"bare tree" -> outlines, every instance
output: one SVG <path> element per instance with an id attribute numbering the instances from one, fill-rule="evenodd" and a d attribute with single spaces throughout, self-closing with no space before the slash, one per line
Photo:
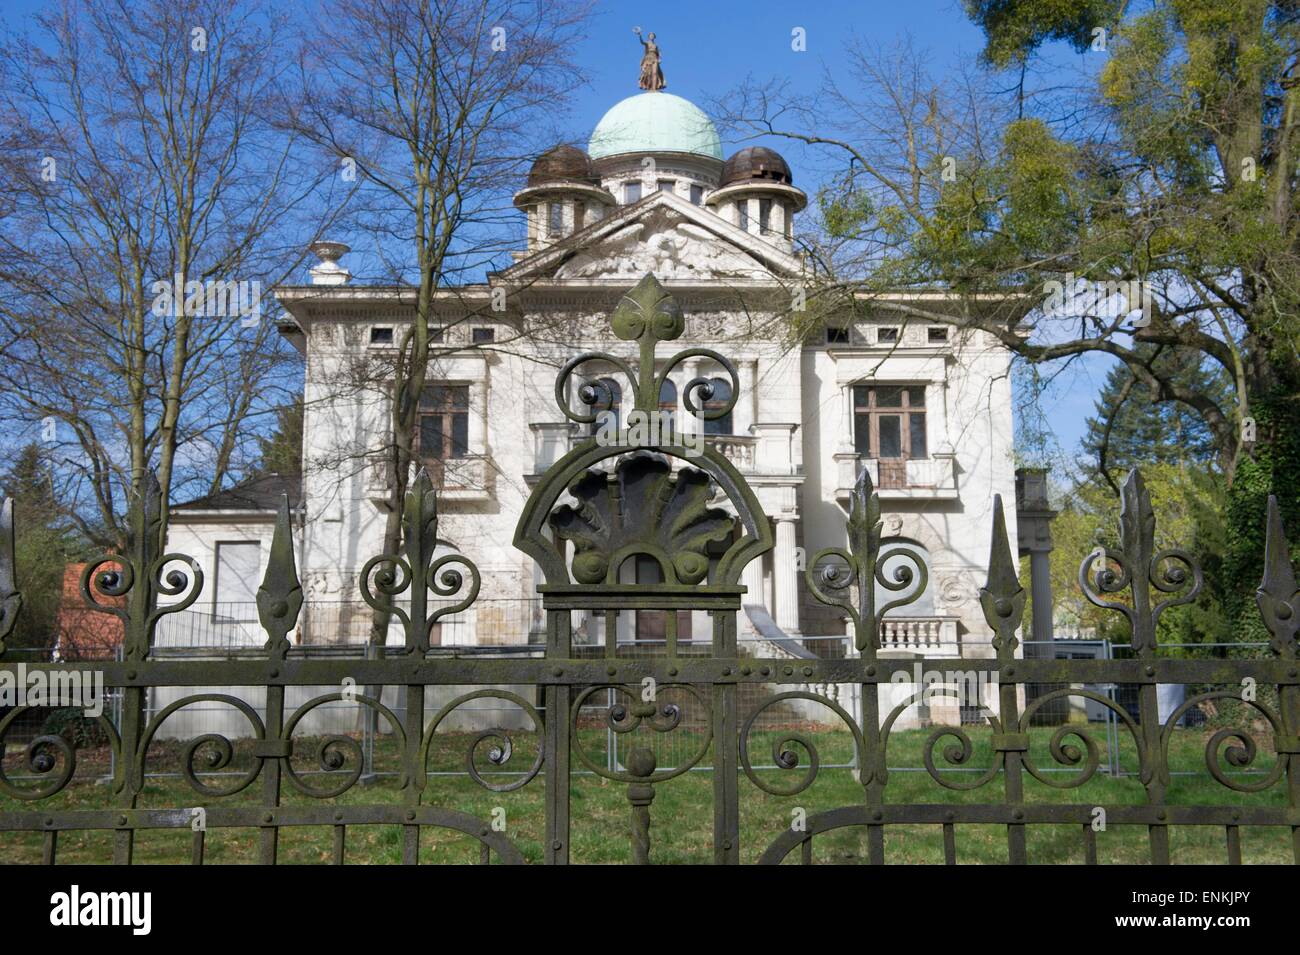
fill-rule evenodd
<path id="1" fill-rule="evenodd" d="M 65 3 L 35 18 L 34 34 L 8 37 L 0 48 L 0 140 L 6 143 L 0 199 L 0 384 L 6 413 L 62 445 L 55 457 L 73 488 L 72 513 L 87 534 L 104 546 L 120 546 L 125 534 L 124 507 L 154 468 L 167 501 L 179 487 L 211 491 L 244 464 L 245 449 L 260 418 L 269 417 L 296 376 L 262 293 L 277 282 L 309 237 L 292 218 L 306 209 L 322 179 L 297 160 L 292 139 L 271 126 L 262 112 L 289 52 L 285 15 L 255 0 L 86 0 Z"/>
<path id="2" fill-rule="evenodd" d="M 341 169 L 354 172 L 360 187 L 355 211 L 378 241 L 373 251 L 384 279 L 414 287 L 409 323 L 402 326 L 394 353 L 379 371 L 389 399 L 389 431 L 383 451 L 390 480 L 384 551 L 396 554 L 401 536 L 401 508 L 416 457 L 416 422 L 431 363 L 440 350 L 430 337 L 440 293 L 492 262 L 516 231 L 505 226 L 518 218 L 510 203 L 510 190 L 539 148 L 556 141 L 547 134 L 559 106 L 583 78 L 574 54 L 590 6 L 582 0 L 474 0 L 442 3 L 432 0 L 344 0 L 333 5 L 303 64 L 304 99 L 286 112 L 294 131 L 331 153 Z M 387 621 L 377 618 L 372 637 L 382 642 Z M 358 381 L 376 381 L 372 367 Z M 481 298 L 464 313 L 484 309 Z"/>

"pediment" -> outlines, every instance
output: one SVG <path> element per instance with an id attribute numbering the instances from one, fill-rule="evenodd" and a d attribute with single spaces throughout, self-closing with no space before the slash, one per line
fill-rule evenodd
<path id="1" fill-rule="evenodd" d="M 543 279 L 558 281 L 636 280 L 649 272 L 667 281 L 757 281 L 786 279 L 800 274 L 800 261 L 789 253 L 743 231 L 710 212 L 663 191 L 625 208 L 563 241 L 521 261 L 498 277 L 506 282 Z"/>

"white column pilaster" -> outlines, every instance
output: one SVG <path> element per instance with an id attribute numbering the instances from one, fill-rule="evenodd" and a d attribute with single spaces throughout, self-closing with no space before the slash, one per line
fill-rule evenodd
<path id="1" fill-rule="evenodd" d="M 776 521 L 775 545 L 773 569 L 775 596 L 775 619 L 778 626 L 788 634 L 795 635 L 799 633 L 798 591 L 798 569 L 796 557 L 796 540 L 794 518 L 777 516 Z"/>

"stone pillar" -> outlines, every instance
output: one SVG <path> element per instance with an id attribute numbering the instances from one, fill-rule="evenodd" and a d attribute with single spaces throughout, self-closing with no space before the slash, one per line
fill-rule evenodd
<path id="1" fill-rule="evenodd" d="M 1053 603 L 1050 582 L 1050 569 L 1049 556 L 1053 548 L 1050 525 L 1056 513 L 1050 509 L 1047 499 L 1046 469 L 1021 468 L 1016 470 L 1016 496 L 1018 549 L 1020 556 L 1031 555 L 1031 571 L 1032 617 L 1030 639 L 1039 644 L 1030 656 L 1050 657 L 1054 655 L 1049 642 L 1053 639 L 1052 629 Z"/>
<path id="2" fill-rule="evenodd" d="M 789 635 L 799 635 L 798 580 L 799 570 L 797 566 L 795 520 L 792 516 L 777 516 L 776 521 L 775 547 L 773 563 L 775 598 L 775 619 L 778 626 Z"/>

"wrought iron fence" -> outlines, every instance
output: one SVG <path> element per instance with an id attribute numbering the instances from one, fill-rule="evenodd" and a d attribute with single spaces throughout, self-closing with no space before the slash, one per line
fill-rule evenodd
<path id="1" fill-rule="evenodd" d="M 88 564 L 80 585 L 86 603 L 122 620 L 122 660 L 25 662 L 48 677 L 97 670 L 122 699 L 119 720 L 100 719 L 115 759 L 103 808 L 71 808 L 60 798 L 74 777 L 79 750 L 61 735 L 42 735 L 23 748 L 28 780 L 0 770 L 0 852 L 7 834 L 41 833 L 45 861 L 56 862 L 61 832 L 111 832 L 113 862 L 131 863 L 139 834 L 157 829 L 190 832 L 192 860 L 203 862 L 207 831 L 237 826 L 257 830 L 260 861 L 277 862 L 280 833 L 297 826 L 332 827 L 334 862 L 344 862 L 348 829 L 380 825 L 399 827 L 403 861 L 419 861 L 421 834 L 432 827 L 462 833 L 480 845 L 482 861 L 524 862 L 522 848 L 490 820 L 446 806 L 428 760 L 456 709 L 490 699 L 511 705 L 520 725 L 471 733 L 464 765 L 476 785 L 500 794 L 541 786 L 545 819 L 542 860 L 566 864 L 584 820 L 572 812 L 571 776 L 578 768 L 624 787 L 632 859 L 651 861 L 655 796 L 711 759 L 712 861 L 738 863 L 745 843 L 762 846 L 761 862 L 814 861 L 822 841 L 845 829 L 864 834 L 867 862 L 885 863 L 887 831 L 922 826 L 942 832 L 944 861 L 957 862 L 957 827 L 993 824 L 1004 832 L 1008 861 L 1028 862 L 1027 832 L 1037 826 L 1071 827 L 1086 862 L 1098 862 L 1097 820 L 1143 832 L 1153 863 L 1171 862 L 1170 831 L 1195 826 L 1221 830 L 1228 861 L 1240 862 L 1243 826 L 1274 831 L 1300 860 L 1300 669 L 1297 657 L 1300 597 L 1275 501 L 1269 505 L 1266 568 L 1257 603 L 1272 638 L 1265 658 L 1185 659 L 1163 655 L 1155 637 L 1162 613 L 1195 599 L 1202 573 L 1182 550 L 1156 550 L 1154 515 L 1139 473 L 1124 484 L 1119 548 L 1088 554 L 1078 576 L 1086 598 L 1127 622 L 1130 658 L 1052 659 L 1025 655 L 1017 636 L 1025 603 L 999 500 L 995 499 L 988 577 L 979 599 L 992 635 L 992 658 L 890 657 L 880 652 L 884 615 L 917 601 L 927 585 L 926 561 L 906 547 L 881 548 L 880 503 L 865 469 L 851 493 L 846 547 L 827 548 L 809 560 L 806 581 L 814 598 L 850 618 L 855 652 L 825 659 L 745 655 L 736 638 L 744 565 L 774 546 L 770 523 L 734 463 L 713 446 L 695 447 L 670 434 L 638 447 L 626 430 L 614 444 L 590 436 L 557 461 L 534 490 L 519 520 L 514 543 L 540 566 L 544 638 L 537 652 L 504 659 L 442 652 L 431 637 L 441 622 L 475 604 L 479 571 L 459 554 L 435 558 L 438 497 L 426 476 L 417 477 L 404 505 L 402 552 L 371 558 L 360 575 L 366 605 L 393 616 L 404 638 L 359 660 L 296 654 L 289 638 L 304 601 L 292 554 L 288 508 L 282 505 L 256 609 L 265 641 L 259 652 L 209 660 L 170 656 L 155 642 L 161 623 L 193 605 L 202 586 L 202 568 L 184 555 L 162 553 L 157 483 L 134 506 L 130 549 Z M 858 797 L 848 805 L 808 814 L 795 825 L 741 832 L 742 807 L 755 792 L 790 800 L 811 789 L 825 768 L 812 733 L 796 728 L 761 734 L 763 714 L 809 704 L 834 715 L 851 738 Z M 887 751 L 901 716 L 934 687 L 913 685 L 901 702 L 893 697 L 917 664 L 960 674 L 938 692 L 960 699 L 966 678 L 991 691 L 977 698 L 983 723 L 931 729 L 922 750 L 934 801 L 893 799 Z M 656 373 L 655 346 L 680 336 L 685 322 L 671 297 L 649 275 L 615 308 L 613 334 L 640 346 L 637 366 L 600 352 L 577 355 L 560 372 L 555 395 L 565 417 L 583 425 L 595 415 L 568 405 L 568 380 L 588 360 L 615 363 L 635 385 L 635 411 L 654 414 L 664 374 Z M 1099 773 L 1102 749 L 1088 724 L 1062 724 L 1035 754 L 1031 731 L 1037 712 L 1066 697 L 1104 708 L 1132 750 L 1143 797 L 1138 802 L 1046 799 L 1044 789 L 1079 790 Z M 196 735 L 180 751 L 183 779 L 202 801 L 203 827 L 184 806 L 147 807 L 144 790 L 151 746 L 173 713 L 218 702 L 248 721 L 250 744 L 241 751 L 221 732 Z M 1170 743 L 1187 711 L 1212 703 L 1238 704 L 1255 718 L 1208 735 L 1204 764 L 1224 797 L 1186 801 L 1170 798 Z M 386 723 L 402 788 L 394 804 L 356 798 L 366 761 L 354 734 L 308 731 L 316 713 L 340 702 L 355 703 Z M 11 513 L 6 505 L 0 543 L 0 673 L 15 678 L 18 665 L 2 646 L 22 602 L 13 574 Z M 686 348 L 668 358 L 665 368 L 699 356 L 719 363 L 732 378 L 728 402 L 710 402 L 710 381 L 696 378 L 684 389 L 687 408 L 706 419 L 728 415 L 741 389 L 731 362 L 709 348 Z M 662 654 L 627 654 L 612 614 L 665 610 Z M 712 629 L 703 648 L 678 639 L 677 612 L 708 611 Z M 619 567 L 635 555 L 658 562 L 662 583 L 619 584 Z M 576 645 L 573 612 L 606 617 L 602 645 Z M 1207 686 L 1161 720 L 1157 688 L 1163 684 Z M 1135 688 L 1134 712 L 1087 684 Z M 669 757 L 644 740 L 676 736 L 688 743 Z M 160 710 L 147 707 L 149 689 L 176 693 Z M 256 688 L 265 702 L 254 708 L 244 694 L 212 688 Z M 612 732 L 620 741 L 616 759 L 596 748 Z M 535 754 L 518 757 L 515 737 L 536 739 Z M 1061 684 L 1025 703 L 1025 685 Z M 0 718 L 1 742 L 24 708 Z M 600 397 L 584 385 L 576 392 L 590 410 Z M 402 695 L 400 708 L 384 704 L 384 686 Z M 771 743 L 771 771 L 752 751 Z M 973 766 L 977 740 L 989 754 L 984 766 Z M 303 687 L 336 687 L 298 701 Z M 214 779 L 209 772 L 236 765 L 240 772 Z M 735 513 L 712 505 L 720 490 Z M 840 702 L 845 687 L 861 704 Z"/>

